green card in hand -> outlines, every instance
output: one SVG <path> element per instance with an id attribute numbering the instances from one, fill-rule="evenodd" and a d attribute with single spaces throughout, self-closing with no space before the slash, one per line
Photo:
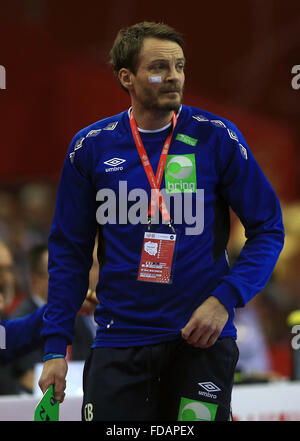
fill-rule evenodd
<path id="1" fill-rule="evenodd" d="M 54 387 L 52 384 L 45 393 L 42 398 L 37 405 L 35 411 L 34 417 L 34 421 L 59 421 L 59 401 L 54 400 Z"/>

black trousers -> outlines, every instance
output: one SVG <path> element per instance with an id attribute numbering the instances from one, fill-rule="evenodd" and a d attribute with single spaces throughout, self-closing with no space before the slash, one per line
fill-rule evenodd
<path id="1" fill-rule="evenodd" d="M 164 343 L 137 347 L 121 348 L 94 348 L 85 364 L 83 376 L 83 389 L 84 393 L 82 409 L 82 421 L 185 421 L 207 420 L 226 421 L 231 419 L 231 396 L 234 372 L 238 357 L 238 350 L 235 339 L 228 337 L 219 339 L 213 346 L 205 349 L 195 348 L 182 339 Z"/>

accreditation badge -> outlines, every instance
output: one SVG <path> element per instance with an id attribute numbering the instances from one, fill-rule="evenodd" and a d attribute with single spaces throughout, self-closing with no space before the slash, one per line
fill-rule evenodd
<path id="1" fill-rule="evenodd" d="M 172 283 L 172 278 L 175 256 L 175 251 L 176 241 L 178 237 L 177 232 L 168 234 L 166 233 L 148 232 L 150 231 L 144 233 L 144 237 L 140 263 L 139 267 L 138 278 L 139 281 L 152 282 L 168 284 Z"/>

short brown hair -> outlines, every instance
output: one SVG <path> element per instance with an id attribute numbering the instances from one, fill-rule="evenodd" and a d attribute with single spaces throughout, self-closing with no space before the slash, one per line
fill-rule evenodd
<path id="1" fill-rule="evenodd" d="M 127 68 L 134 74 L 136 74 L 140 52 L 145 38 L 154 38 L 172 41 L 178 44 L 183 50 L 184 44 L 182 36 L 173 28 L 163 23 L 147 22 L 145 21 L 120 30 L 117 35 L 110 53 L 110 63 L 119 82 L 118 74 L 121 68 Z M 122 88 L 127 91 L 127 89 L 120 83 Z"/>

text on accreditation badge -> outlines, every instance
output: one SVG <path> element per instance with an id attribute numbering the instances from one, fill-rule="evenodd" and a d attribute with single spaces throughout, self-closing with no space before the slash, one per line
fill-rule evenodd
<path id="1" fill-rule="evenodd" d="M 174 261 L 174 254 L 176 239 L 176 234 L 145 232 L 138 276 L 138 280 L 143 281 L 163 283 L 171 283 L 171 278 L 172 268 Z"/>

